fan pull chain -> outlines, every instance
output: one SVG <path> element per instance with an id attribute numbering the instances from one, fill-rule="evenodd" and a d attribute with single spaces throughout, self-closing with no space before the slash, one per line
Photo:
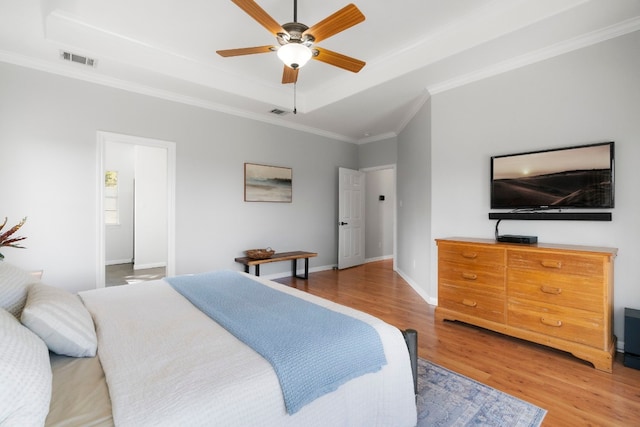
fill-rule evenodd
<path id="1" fill-rule="evenodd" d="M 293 111 L 294 114 L 297 114 L 296 101 L 296 97 L 297 93 L 296 88 L 297 90 L 297 82 L 294 82 L 294 98 L 293 102 L 294 106 Z"/>

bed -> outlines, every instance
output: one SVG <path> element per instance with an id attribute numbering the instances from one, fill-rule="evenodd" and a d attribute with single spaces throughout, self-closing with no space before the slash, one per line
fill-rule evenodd
<path id="1" fill-rule="evenodd" d="M 416 415 L 413 364 L 403 332 L 373 316 L 259 277 L 233 271 L 179 277 L 81 292 L 77 296 L 35 281 L 32 277 L 7 263 L 0 263 L 0 393 L 0 425 L 95 426 L 189 425 L 194 426 L 411 426 L 416 424 Z M 295 320 L 300 324 L 289 330 L 271 326 L 288 322 L 278 317 L 298 303 L 305 307 L 299 314 L 318 321 Z M 194 277 L 205 291 L 215 286 L 204 283 L 213 278 L 227 282 L 217 296 L 204 296 L 204 304 L 194 300 Z M 257 306 L 246 305 L 245 296 L 259 294 Z M 251 315 L 233 323 L 236 310 Z M 315 333 L 329 335 L 329 342 L 321 344 Z M 266 317 L 253 320 L 263 310 Z M 371 335 L 373 344 L 362 341 Z M 356 337 L 349 337 L 347 331 L 355 332 Z M 314 328 L 313 324 L 332 326 Z M 293 329 L 301 329 L 300 338 Z"/>

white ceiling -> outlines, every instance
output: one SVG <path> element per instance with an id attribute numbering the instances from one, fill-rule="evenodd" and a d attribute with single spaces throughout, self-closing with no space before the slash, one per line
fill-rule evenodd
<path id="1" fill-rule="evenodd" d="M 216 50 L 277 44 L 269 32 L 229 0 L 0 0 L 0 60 L 46 71 L 308 131 L 357 144 L 397 135 L 430 95 L 640 29 L 640 0 L 353 0 L 367 20 L 319 43 L 319 46 L 366 61 L 367 65 L 356 74 L 313 60 L 300 70 L 296 92 L 297 113 L 277 116 L 268 112 L 275 108 L 291 112 L 294 105 L 294 86 L 280 84 L 283 65 L 274 53 L 225 58 L 215 54 Z M 310 26 L 345 6 L 346 0 L 298 0 L 298 21 Z M 293 21 L 293 0 L 257 0 L 258 5 L 280 23 Z M 60 59 L 60 49 L 97 59 L 97 66 L 92 68 Z"/>

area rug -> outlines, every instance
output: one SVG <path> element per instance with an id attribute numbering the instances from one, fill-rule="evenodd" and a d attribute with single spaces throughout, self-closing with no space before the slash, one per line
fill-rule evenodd
<path id="1" fill-rule="evenodd" d="M 540 426 L 546 414 L 545 410 L 464 376 L 423 359 L 418 359 L 418 394 L 417 398 L 418 414 L 418 426 L 482 426 L 535 427 Z"/>

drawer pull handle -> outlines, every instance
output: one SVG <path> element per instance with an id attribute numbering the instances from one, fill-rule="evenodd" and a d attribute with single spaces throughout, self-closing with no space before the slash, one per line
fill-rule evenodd
<path id="1" fill-rule="evenodd" d="M 543 317 L 541 318 L 540 319 L 541 323 L 548 326 L 557 327 L 561 327 L 562 325 L 562 321 L 560 320 L 550 320 Z"/>
<path id="2" fill-rule="evenodd" d="M 469 307 L 476 307 L 478 302 L 470 300 L 466 299 L 463 299 L 462 304 Z"/>
<path id="3" fill-rule="evenodd" d="M 558 295 L 562 293 L 562 289 L 560 288 L 544 285 L 539 289 L 544 293 Z"/>
<path id="4" fill-rule="evenodd" d="M 560 261 L 546 260 L 542 260 L 541 263 L 542 266 L 548 268 L 553 268 L 560 269 L 562 266 L 562 262 Z"/>
<path id="5" fill-rule="evenodd" d="M 465 272 L 464 273 L 463 271 L 462 276 L 464 279 L 472 280 L 476 280 L 477 278 L 477 274 Z"/>
<path id="6" fill-rule="evenodd" d="M 463 252 L 461 255 L 465 258 L 469 259 L 473 259 L 477 258 L 477 253 L 473 252 Z"/>

